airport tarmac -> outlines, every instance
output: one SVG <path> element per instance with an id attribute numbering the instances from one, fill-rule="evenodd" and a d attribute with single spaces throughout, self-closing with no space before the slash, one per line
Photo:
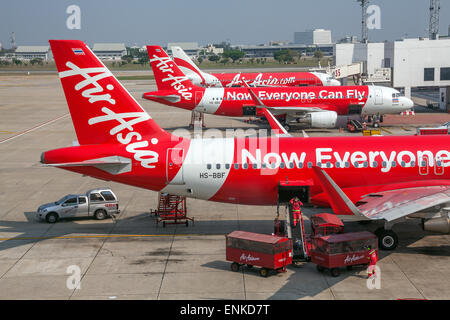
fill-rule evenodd
<path id="1" fill-rule="evenodd" d="M 156 208 L 158 193 L 124 185 L 92 179 L 59 169 L 42 167 L 39 161 L 41 152 L 70 145 L 76 138 L 60 82 L 56 75 L 35 76 L 15 75 L 0 75 L 0 204 L 0 299 L 306 299 L 450 299 L 450 279 L 448 275 L 450 260 L 450 236 L 423 232 L 416 221 L 408 221 L 393 227 L 400 239 L 399 247 L 393 252 L 381 251 L 379 264 L 381 283 L 380 289 L 368 289 L 365 269 L 343 270 L 341 275 L 335 279 L 326 273 L 318 273 L 312 263 L 288 268 L 287 272 L 261 278 L 255 270 L 244 269 L 237 273 L 230 271 L 230 263 L 225 260 L 225 234 L 235 230 L 270 233 L 277 208 L 226 204 L 187 199 L 189 215 L 195 217 L 195 224 L 188 227 L 178 226 L 158 227 L 148 210 Z M 56 200 L 68 193 L 83 193 L 89 189 L 101 186 L 110 186 L 119 198 L 121 213 L 115 223 L 111 220 L 74 219 L 49 224 L 35 220 L 35 211 L 39 205 Z M 122 82 L 160 126 L 170 131 L 183 127 L 185 135 L 190 119 L 190 112 L 157 104 L 141 98 L 142 93 L 154 89 L 153 81 L 129 81 Z M 205 115 L 206 125 L 211 128 L 258 128 L 255 124 L 247 123 L 242 119 Z M 393 121 L 400 116 L 387 116 L 382 134 L 414 134 L 419 121 L 404 124 Z M 311 136 L 353 135 L 344 130 L 305 130 Z M 71 287 L 71 265 L 80 270 L 81 282 L 79 289 Z M 346 230 L 374 230 L 379 226 L 348 223 Z M 428 125 L 436 125 L 450 120 L 449 114 L 435 114 Z M 307 217 L 314 213 L 332 211 L 326 208 L 304 208 Z"/>

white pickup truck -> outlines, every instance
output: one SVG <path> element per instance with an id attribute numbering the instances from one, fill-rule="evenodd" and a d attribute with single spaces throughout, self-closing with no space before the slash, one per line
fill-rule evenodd
<path id="1" fill-rule="evenodd" d="M 67 195 L 55 202 L 45 204 L 39 207 L 37 211 L 37 215 L 38 219 L 44 219 L 49 223 L 54 223 L 62 218 L 81 217 L 92 216 L 98 220 L 104 219 L 108 216 L 113 216 L 120 213 L 118 199 L 109 187 L 89 190 L 86 194 L 80 195 Z"/>

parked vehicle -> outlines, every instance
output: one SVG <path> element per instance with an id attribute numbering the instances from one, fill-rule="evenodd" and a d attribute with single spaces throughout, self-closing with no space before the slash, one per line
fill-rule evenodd
<path id="1" fill-rule="evenodd" d="M 112 216 L 120 213 L 118 199 L 109 187 L 89 190 L 86 194 L 78 195 L 71 194 L 67 195 L 55 202 L 45 204 L 39 207 L 37 211 L 37 217 L 40 219 L 44 219 L 49 223 L 54 223 L 63 218 L 82 217 L 91 216 L 98 220 L 103 220 L 108 216 Z"/>

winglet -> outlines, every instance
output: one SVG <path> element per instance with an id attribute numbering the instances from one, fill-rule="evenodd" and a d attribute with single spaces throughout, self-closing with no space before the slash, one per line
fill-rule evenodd
<path id="1" fill-rule="evenodd" d="M 252 90 L 246 81 L 243 79 L 242 81 L 243 85 L 247 88 L 251 96 L 253 101 L 257 107 L 265 107 L 264 103 L 263 103 L 260 99 Z"/>
<path id="2" fill-rule="evenodd" d="M 271 112 L 266 109 L 268 108 L 262 108 L 262 110 L 270 125 L 275 135 L 279 137 L 283 136 L 284 137 L 291 137 L 291 136 L 286 130 L 278 121 L 272 114 Z"/>
<path id="3" fill-rule="evenodd" d="M 362 217 L 368 219 L 353 203 L 336 183 L 332 179 L 324 170 L 314 165 L 313 169 L 322 187 L 328 198 L 330 204 L 335 214 L 340 215 L 354 215 Z"/>

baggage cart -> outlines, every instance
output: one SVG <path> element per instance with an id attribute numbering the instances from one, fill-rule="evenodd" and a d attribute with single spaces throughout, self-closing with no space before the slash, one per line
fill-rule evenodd
<path id="1" fill-rule="evenodd" d="M 352 266 L 361 265 L 367 265 L 369 262 L 369 251 L 367 250 L 368 246 L 376 250 L 378 256 L 378 241 L 377 236 L 370 232 L 364 231 L 362 232 L 355 232 L 330 235 L 312 238 L 311 257 L 311 261 L 317 265 L 317 269 L 320 273 L 325 270 L 330 270 L 332 276 L 335 277 L 339 276 L 341 267 L 346 267 L 350 270 Z"/>
<path id="2" fill-rule="evenodd" d="M 292 263 L 292 242 L 288 238 L 270 235 L 241 231 L 234 231 L 226 236 L 226 260 L 232 262 L 231 266 L 231 270 L 237 272 L 241 266 L 246 265 L 250 268 L 254 266 L 260 267 L 259 274 L 263 277 L 267 277 L 271 271 L 283 272 L 286 271 L 286 267 Z"/>

